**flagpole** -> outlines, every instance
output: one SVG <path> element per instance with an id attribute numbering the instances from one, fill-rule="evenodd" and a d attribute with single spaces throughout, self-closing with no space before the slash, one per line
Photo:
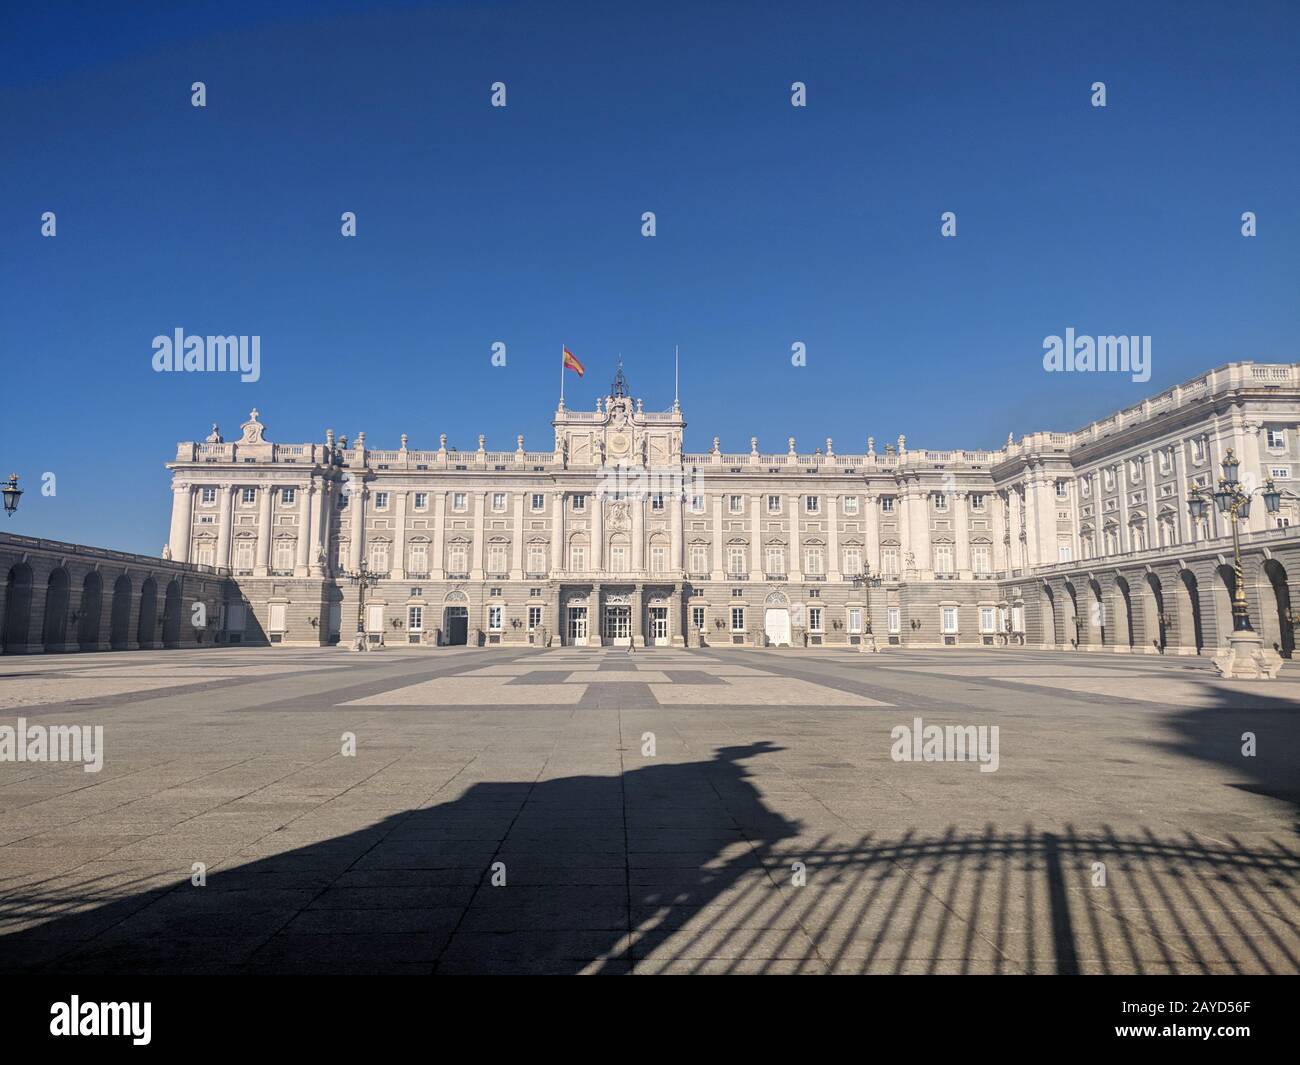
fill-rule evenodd
<path id="1" fill-rule="evenodd" d="M 675 344 L 674 379 L 674 411 L 678 410 L 680 406 L 679 401 L 679 346 Z"/>
<path id="2" fill-rule="evenodd" d="M 560 411 L 564 409 L 564 374 L 565 370 L 564 347 L 562 344 L 561 371 L 561 385 L 559 407 Z"/>

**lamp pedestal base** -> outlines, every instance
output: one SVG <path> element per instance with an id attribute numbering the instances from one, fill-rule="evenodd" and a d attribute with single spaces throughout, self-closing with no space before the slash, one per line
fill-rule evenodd
<path id="1" fill-rule="evenodd" d="M 1212 660 L 1220 675 L 1226 679 L 1248 680 L 1253 679 L 1275 679 L 1282 668 L 1283 660 L 1275 650 L 1265 647 L 1258 633 L 1251 631 L 1235 631 L 1228 636 L 1228 646 Z"/>
<path id="2" fill-rule="evenodd" d="M 358 633 L 354 638 L 351 648 L 353 652 L 366 652 L 370 650 L 369 644 L 366 635 L 362 633 Z"/>

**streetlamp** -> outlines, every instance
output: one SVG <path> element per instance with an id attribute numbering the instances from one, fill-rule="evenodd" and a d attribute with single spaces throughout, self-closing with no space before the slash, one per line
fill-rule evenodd
<path id="1" fill-rule="evenodd" d="M 363 557 L 360 563 L 360 569 L 356 572 L 345 572 L 343 575 L 358 588 L 358 604 L 357 627 L 356 635 L 352 650 L 357 651 L 365 651 L 369 650 L 364 624 L 364 599 L 366 588 L 376 585 L 383 575 L 369 569 L 367 562 Z"/>
<path id="2" fill-rule="evenodd" d="M 858 645 L 860 651 L 873 653 L 878 650 L 873 632 L 870 613 L 871 599 L 869 589 L 866 595 L 866 608 L 864 612 L 863 625 L 864 634 Z M 849 576 L 855 590 L 877 588 L 881 587 L 882 581 L 880 577 L 872 574 L 868 564 L 859 574 Z"/>
<path id="3" fill-rule="evenodd" d="M 1281 657 L 1273 649 L 1264 647 L 1262 639 L 1254 630 L 1249 618 L 1240 548 L 1239 522 L 1249 518 L 1252 495 L 1259 491 L 1264 497 L 1266 509 L 1271 513 L 1278 511 L 1282 494 L 1269 479 L 1263 489 L 1246 488 L 1238 479 L 1240 464 L 1230 447 L 1221 464 L 1223 474 L 1214 490 L 1193 486 L 1189 489 L 1188 508 L 1192 519 L 1198 521 L 1208 516 L 1211 497 L 1217 509 L 1230 521 L 1233 538 L 1234 580 L 1232 603 L 1233 632 L 1228 636 L 1228 648 L 1215 657 L 1214 664 L 1222 676 L 1241 679 L 1272 679 L 1282 667 Z"/>
<path id="4" fill-rule="evenodd" d="M 3 492 L 4 508 L 8 516 L 12 516 L 16 510 L 23 490 L 18 487 L 18 475 L 14 472 L 9 479 L 3 483 Z"/>

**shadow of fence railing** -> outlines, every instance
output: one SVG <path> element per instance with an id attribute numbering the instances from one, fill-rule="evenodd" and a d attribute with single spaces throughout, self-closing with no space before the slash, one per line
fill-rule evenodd
<path id="1" fill-rule="evenodd" d="M 1263 849 L 1244 847 L 1230 835 L 1220 844 L 1193 837 L 1160 838 L 1153 832 L 999 831 L 991 827 L 979 833 L 906 834 L 890 841 L 866 835 L 848 846 L 826 837 L 806 849 L 784 840 L 778 847 L 759 847 L 761 875 L 723 863 L 703 871 L 698 888 L 647 896 L 631 949 L 638 968 L 656 971 L 821 971 L 875 973 L 1294 973 L 1300 970 L 1300 855 L 1279 843 Z M 806 868 L 805 886 L 795 886 L 796 862 Z M 741 854 L 733 862 L 745 867 L 751 859 Z"/>

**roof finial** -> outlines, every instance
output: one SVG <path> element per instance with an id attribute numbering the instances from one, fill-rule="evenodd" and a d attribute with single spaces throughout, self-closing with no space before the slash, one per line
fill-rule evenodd
<path id="1" fill-rule="evenodd" d="M 623 369 L 623 362 L 620 355 L 618 362 L 615 379 L 611 388 L 611 395 L 615 397 L 625 397 L 629 394 L 627 381 Z"/>

